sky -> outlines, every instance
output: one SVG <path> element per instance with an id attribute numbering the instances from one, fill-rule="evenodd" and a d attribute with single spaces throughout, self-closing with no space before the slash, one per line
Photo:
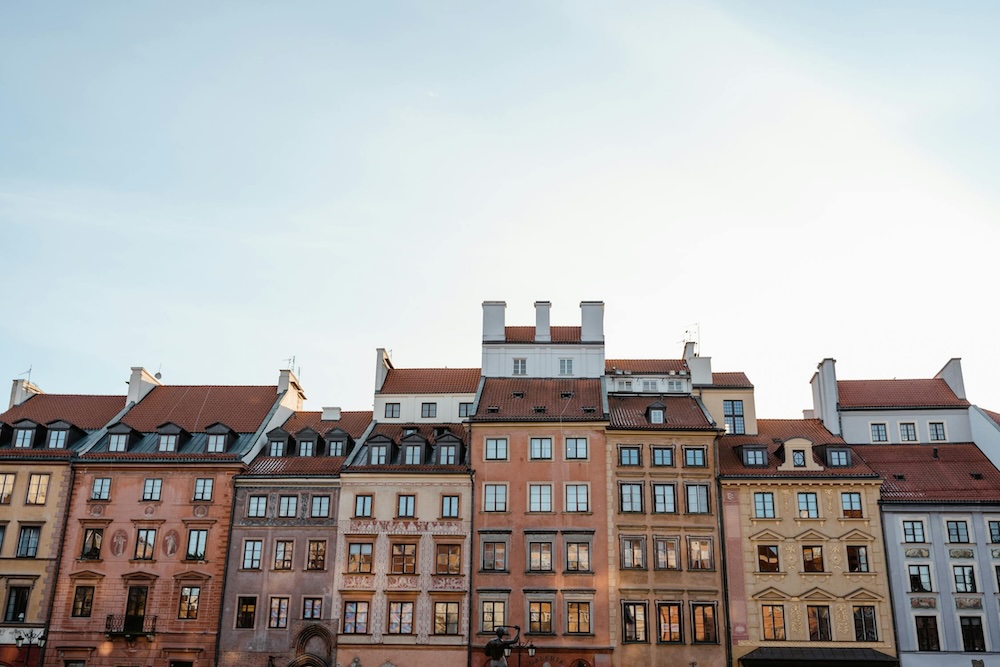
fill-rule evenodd
<path id="1" fill-rule="evenodd" d="M 312 408 L 371 409 L 376 347 L 388 348 L 397 367 L 479 366 L 483 300 L 506 300 L 508 324 L 534 324 L 533 301 L 551 300 L 553 325 L 578 325 L 580 300 L 604 300 L 608 358 L 679 358 L 685 338 L 695 337 L 717 371 L 744 371 L 755 385 L 758 417 L 795 418 L 812 405 L 808 382 L 822 358 L 834 357 L 840 379 L 932 377 L 951 357 L 961 357 L 970 401 L 1000 411 L 1000 359 L 995 348 L 996 248 L 1000 247 L 1000 41 L 994 39 L 1000 4 L 991 2 L 801 1 L 329 2 L 0 3 L 0 269 L 7 278 L 0 327 L 0 381 L 29 377 L 47 393 L 124 394 L 131 366 L 144 366 L 168 384 L 275 384 L 281 368 L 294 364 Z"/>

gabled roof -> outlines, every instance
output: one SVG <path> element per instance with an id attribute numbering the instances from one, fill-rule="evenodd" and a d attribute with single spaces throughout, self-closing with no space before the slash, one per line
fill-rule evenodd
<path id="1" fill-rule="evenodd" d="M 436 444 L 439 437 L 454 436 L 464 443 L 468 441 L 468 432 L 466 426 L 460 423 L 446 424 L 419 424 L 377 423 L 368 439 L 380 435 L 387 437 L 394 443 L 398 445 L 402 443 L 405 430 L 413 430 L 430 444 Z M 441 436 L 436 435 L 437 429 L 443 429 Z"/>
<path id="2" fill-rule="evenodd" d="M 858 448 L 848 446 L 843 439 L 830 433 L 818 419 L 791 419 L 785 420 L 757 419 L 758 435 L 725 435 L 720 438 L 719 453 L 720 474 L 725 477 L 777 478 L 840 477 L 874 477 L 876 473 L 857 455 L 851 456 L 851 465 L 844 467 L 828 467 L 821 457 L 821 451 L 816 448 L 826 445 L 834 445 L 857 452 Z M 812 455 L 815 462 L 822 466 L 824 470 L 795 469 L 791 470 L 777 470 L 783 462 L 776 454 L 785 442 L 795 438 L 803 438 L 813 443 Z M 746 467 L 741 458 L 741 447 L 756 446 L 767 449 L 767 465 Z"/>
<path id="3" fill-rule="evenodd" d="M 746 388 L 753 388 L 753 385 L 748 378 L 743 372 L 712 372 L 712 386 L 719 387 Z"/>
<path id="4" fill-rule="evenodd" d="M 0 415 L 0 423 L 13 424 L 22 419 L 29 419 L 39 424 L 45 424 L 59 420 L 68 422 L 84 430 L 93 431 L 103 428 L 117 414 L 125 407 L 126 399 L 125 395 L 119 396 L 36 394 Z"/>
<path id="5" fill-rule="evenodd" d="M 993 422 L 1000 426 L 1000 413 L 984 409 L 981 411 L 986 414 Z"/>
<path id="6" fill-rule="evenodd" d="M 308 427 L 320 435 L 325 435 L 328 431 L 339 428 L 347 433 L 355 440 L 361 437 L 371 422 L 373 413 L 369 411 L 341 411 L 341 420 L 333 421 L 322 421 L 322 412 L 318 411 L 294 412 L 281 427 L 286 432 L 293 435 Z"/>
<path id="7" fill-rule="evenodd" d="M 486 378 L 474 421 L 520 421 L 537 422 L 560 421 L 599 421 L 604 420 L 600 379 L 582 379 L 568 380 L 521 378 Z"/>
<path id="8" fill-rule="evenodd" d="M 122 421 L 139 431 L 147 433 L 155 431 L 158 425 L 168 421 L 176 424 L 190 433 L 203 432 L 206 427 L 216 422 L 222 422 L 238 433 L 252 433 L 258 429 L 278 398 L 276 386 L 180 386 L 170 385 L 156 387 L 124 416 Z"/>
<path id="9" fill-rule="evenodd" d="M 631 396 L 610 395 L 608 399 L 610 423 L 608 429 L 678 430 L 716 430 L 707 417 L 696 399 L 689 396 L 657 396 L 653 395 Z M 662 405 L 664 410 L 664 424 L 653 424 L 648 421 L 648 407 L 655 403 Z"/>
<path id="10" fill-rule="evenodd" d="M 966 399 L 959 399 L 944 380 L 939 378 L 926 379 L 860 380 L 839 380 L 837 384 L 839 404 L 842 409 L 903 408 L 961 408 L 970 406 Z"/>
<path id="11" fill-rule="evenodd" d="M 566 344 L 581 343 L 581 327 L 577 326 L 551 326 L 550 331 L 551 343 Z M 536 330 L 534 326 L 505 326 L 505 343 L 535 343 L 535 332 Z"/>
<path id="12" fill-rule="evenodd" d="M 476 393 L 481 373 L 479 368 L 454 369 L 450 368 L 431 368 L 427 369 L 389 369 L 385 380 L 379 394 L 435 394 Z"/>
<path id="13" fill-rule="evenodd" d="M 672 372 L 688 371 L 687 365 L 684 359 L 606 359 L 605 364 L 606 373 L 611 375 L 618 371 L 628 372 L 634 375 L 666 375 Z"/>
<path id="14" fill-rule="evenodd" d="M 975 501 L 1000 502 L 1000 472 L 974 444 L 956 444 L 950 443 L 935 447 L 930 445 L 862 445 L 854 448 L 855 454 L 862 457 L 868 465 L 883 477 L 882 498 L 887 501 L 904 502 Z"/>
<path id="15" fill-rule="evenodd" d="M 282 457 L 258 456 L 250 465 L 246 474 L 260 476 L 292 476 L 315 475 L 335 476 L 339 474 L 347 457 L 314 456 L 304 457 Z"/>

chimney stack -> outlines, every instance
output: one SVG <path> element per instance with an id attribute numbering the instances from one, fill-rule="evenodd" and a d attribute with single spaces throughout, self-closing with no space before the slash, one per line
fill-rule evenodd
<path id="1" fill-rule="evenodd" d="M 551 302 L 547 301 L 536 301 L 534 304 L 536 313 L 535 342 L 542 342 L 546 343 L 551 342 L 550 313 Z"/>
<path id="2" fill-rule="evenodd" d="M 341 418 L 341 407 L 323 407 L 322 410 L 321 421 L 339 421 Z"/>
<path id="3" fill-rule="evenodd" d="M 389 355 L 385 348 L 376 348 L 376 365 L 375 388 L 375 393 L 380 391 L 387 377 L 388 371 L 394 368 Z"/>
<path id="4" fill-rule="evenodd" d="M 503 301 L 485 301 L 482 303 L 483 313 L 483 342 L 502 342 L 506 340 L 505 331 L 505 313 L 506 303 Z"/>
<path id="5" fill-rule="evenodd" d="M 155 377 L 151 375 L 142 367 L 131 367 L 131 375 L 128 384 L 128 392 L 126 402 L 126 406 L 140 401 L 151 391 L 158 386 L 162 386 L 162 383 Z"/>
<path id="6" fill-rule="evenodd" d="M 34 395 L 44 393 L 41 389 L 26 379 L 14 379 L 10 398 L 9 409 L 15 406 L 23 403 L 29 398 Z"/>
<path id="7" fill-rule="evenodd" d="M 586 343 L 598 342 L 603 343 L 605 339 L 604 334 L 604 301 L 584 301 L 580 303 L 581 313 L 581 342 Z"/>
<path id="8" fill-rule="evenodd" d="M 304 391 L 292 370 L 289 369 L 279 370 L 279 381 L 277 389 L 278 394 L 290 393 L 294 392 L 295 397 L 294 404 L 294 410 L 298 411 L 302 409 L 305 398 Z"/>

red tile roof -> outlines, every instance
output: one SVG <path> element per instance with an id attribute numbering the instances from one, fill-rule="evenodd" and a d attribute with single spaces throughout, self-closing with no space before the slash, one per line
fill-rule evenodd
<path id="1" fill-rule="evenodd" d="M 753 388 L 753 385 L 748 378 L 743 372 L 712 372 L 712 382 L 713 386 L 722 387 L 747 388 Z"/>
<path id="2" fill-rule="evenodd" d="M 384 394 L 433 394 L 476 393 L 481 373 L 479 368 L 454 369 L 450 368 L 433 368 L 431 369 L 390 369 L 379 393 Z"/>
<path id="3" fill-rule="evenodd" d="M 663 375 L 673 372 L 687 371 L 686 362 L 682 359 L 606 359 L 605 364 L 606 374 L 614 374 L 615 370 L 626 371 L 636 375 L 650 374 L 655 375 Z"/>
<path id="4" fill-rule="evenodd" d="M 714 430 L 714 428 L 695 399 L 687 396 L 660 396 L 654 395 L 632 396 L 621 396 L 613 395 L 608 398 L 610 423 L 608 428 L 615 429 L 675 430 L 681 429 Z M 664 405 L 665 424 L 652 424 L 647 421 L 648 406 L 657 402 Z"/>
<path id="5" fill-rule="evenodd" d="M 720 472 L 723 476 L 792 478 L 813 477 L 873 477 L 875 472 L 858 456 L 851 457 L 852 465 L 845 467 L 827 467 L 820 457 L 820 451 L 813 447 L 813 459 L 825 469 L 820 471 L 810 470 L 777 470 L 783 462 L 775 455 L 783 443 L 793 438 L 805 438 L 817 446 L 830 445 L 847 446 L 841 437 L 832 435 L 818 419 L 791 419 L 787 420 L 757 419 L 758 435 L 728 435 L 720 438 L 719 453 Z M 748 467 L 742 463 L 740 446 L 755 445 L 766 447 L 768 454 L 768 465 L 764 467 Z"/>
<path id="6" fill-rule="evenodd" d="M 875 380 L 841 380 L 837 382 L 838 396 L 841 408 L 854 409 L 869 408 L 948 407 L 969 407 L 969 402 L 964 399 L 959 399 L 943 379 L 927 379 Z"/>
<path id="7" fill-rule="evenodd" d="M 854 448 L 855 453 L 863 458 L 885 480 L 882 487 L 883 500 L 908 502 L 973 501 L 987 501 L 1000 502 L 1000 472 L 974 444 L 947 444 L 936 447 L 925 445 L 862 445 Z M 977 480 L 973 475 L 982 477 Z"/>
<path id="8" fill-rule="evenodd" d="M 983 412 L 992 420 L 1000 427 L 1000 413 L 988 410 L 983 409 Z"/>
<path id="9" fill-rule="evenodd" d="M 394 443 L 398 444 L 402 442 L 404 429 L 415 429 L 418 434 L 432 444 L 436 443 L 435 429 L 442 428 L 457 437 L 463 442 L 467 442 L 468 433 L 465 425 L 456 423 L 448 424 L 419 424 L 377 423 L 370 437 L 376 435 L 383 435 L 389 437 Z"/>
<path id="10" fill-rule="evenodd" d="M 581 343 L 581 327 L 577 326 L 550 326 L 550 332 L 551 342 L 564 344 L 569 343 Z M 507 326 L 505 329 L 505 342 L 510 343 L 535 343 L 535 326 Z"/>
<path id="11" fill-rule="evenodd" d="M 71 458 L 74 452 L 70 449 L 28 448 L 0 448 L 0 458 L 36 459 L 41 458 L 66 459 Z"/>
<path id="12" fill-rule="evenodd" d="M 252 433 L 258 429 L 278 398 L 276 386 L 179 386 L 169 385 L 155 388 L 123 417 L 122 421 L 141 432 L 153 432 L 162 423 L 173 422 L 190 433 L 203 432 L 206 427 L 219 421 L 239 433 Z"/>
<path id="13" fill-rule="evenodd" d="M 98 430 L 106 425 L 120 411 L 126 406 L 126 396 L 63 395 L 57 394 L 37 394 L 0 415 L 0 422 L 12 424 L 22 419 L 29 419 L 40 424 L 46 424 L 55 421 L 62 420 L 88 431 Z"/>
<path id="14" fill-rule="evenodd" d="M 342 411 L 340 421 L 322 421 L 322 411 L 310 412 L 297 412 L 291 415 L 287 421 L 282 425 L 282 429 L 293 435 L 306 428 L 311 429 L 322 435 L 333 429 L 338 428 L 348 433 L 352 438 L 357 439 L 363 434 L 371 422 L 373 413 L 369 411 Z"/>
<path id="15" fill-rule="evenodd" d="M 251 464 L 246 474 L 250 475 L 271 476 L 330 475 L 338 475 L 347 457 L 314 456 L 310 457 L 281 457 L 259 456 Z"/>
<path id="16" fill-rule="evenodd" d="M 599 421 L 604 419 L 601 395 L 601 384 L 599 379 L 584 379 L 566 380 L 521 378 L 515 379 L 491 378 L 486 380 L 475 417 L 475 421 Z M 545 407 L 544 412 L 536 412 L 535 407 Z M 572 395 L 563 399 L 564 392 L 568 392 Z M 499 408 L 496 412 L 491 412 L 490 407 Z M 594 408 L 585 412 L 584 408 Z"/>

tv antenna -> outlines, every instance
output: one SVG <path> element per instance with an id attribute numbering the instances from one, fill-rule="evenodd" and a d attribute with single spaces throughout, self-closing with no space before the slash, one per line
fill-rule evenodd
<path id="1" fill-rule="evenodd" d="M 31 375 L 33 368 L 33 364 L 30 364 L 28 370 L 19 375 L 26 376 L 27 381 L 30 383 L 31 381 Z"/>

